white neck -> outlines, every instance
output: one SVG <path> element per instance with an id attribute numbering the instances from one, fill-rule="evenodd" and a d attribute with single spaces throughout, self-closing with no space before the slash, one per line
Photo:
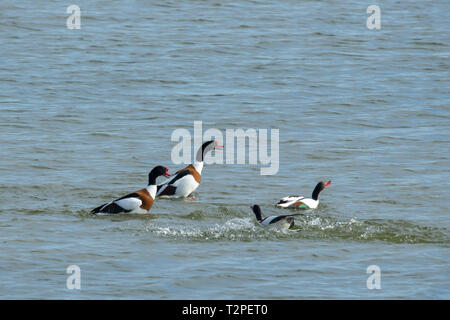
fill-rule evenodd
<path id="1" fill-rule="evenodd" d="M 196 170 L 199 174 L 201 174 L 203 167 L 203 162 L 199 162 L 197 161 L 193 163 L 193 165 Z"/>
<path id="2" fill-rule="evenodd" d="M 152 198 L 155 199 L 156 194 L 157 190 L 157 186 L 155 185 L 150 185 L 146 187 L 146 189 L 149 193 Z"/>

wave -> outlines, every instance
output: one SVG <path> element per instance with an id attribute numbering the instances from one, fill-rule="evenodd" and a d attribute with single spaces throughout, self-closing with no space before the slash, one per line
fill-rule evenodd
<path id="1" fill-rule="evenodd" d="M 206 209 L 197 209 L 187 213 L 162 213 L 154 212 L 147 214 L 93 215 L 85 210 L 78 210 L 74 212 L 67 208 L 62 209 L 59 213 L 65 215 L 74 215 L 86 221 L 92 219 L 119 222 L 111 228 L 106 228 L 113 232 L 151 233 L 158 237 L 176 240 L 211 241 L 221 241 L 225 240 L 238 241 L 273 240 L 301 240 L 348 241 L 367 242 L 378 241 L 399 244 L 418 244 L 422 243 L 450 245 L 449 229 L 444 227 L 426 226 L 404 220 L 382 219 L 365 219 L 341 217 L 326 215 L 321 212 L 305 212 L 295 216 L 295 225 L 289 230 L 275 227 L 269 228 L 264 228 L 258 224 L 252 214 L 244 210 L 219 206 L 214 208 Z M 41 208 L 32 210 L 26 210 L 22 213 L 29 215 L 40 215 L 47 214 L 53 210 Z"/>
<path id="2" fill-rule="evenodd" d="M 279 228 L 264 228 L 257 224 L 253 217 L 228 219 L 222 223 L 202 221 L 194 225 L 185 223 L 174 224 L 161 222 L 157 218 L 145 226 L 144 231 L 166 238 L 177 239 L 186 239 L 202 241 L 225 240 L 242 241 L 265 240 L 284 240 L 295 239 L 324 240 L 336 241 L 341 240 L 360 241 L 364 242 L 377 241 L 400 244 L 432 243 L 437 244 L 450 244 L 448 229 L 443 228 L 423 226 L 402 220 L 391 220 L 375 219 L 361 220 L 353 218 L 341 221 L 333 217 L 329 217 L 309 215 L 296 216 L 294 228 L 288 230 Z M 196 210 L 183 218 L 197 220 L 205 219 L 206 213 Z"/>

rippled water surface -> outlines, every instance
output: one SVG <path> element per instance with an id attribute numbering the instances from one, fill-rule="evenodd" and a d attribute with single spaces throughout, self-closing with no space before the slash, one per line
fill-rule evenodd
<path id="1" fill-rule="evenodd" d="M 2 1 L 0 10 L 0 298 L 52 299 L 109 298 L 132 299 L 186 298 L 203 299 L 405 298 L 450 299 L 449 174 L 449 56 L 448 1 L 382 1 L 381 6 L 381 31 L 366 28 L 367 3 L 356 1 L 141 1 L 118 2 L 98 1 L 76 1 L 81 9 L 81 30 L 68 30 L 66 25 L 68 1 Z M 277 175 L 260 176 L 260 165 L 211 164 L 204 167 L 201 186 L 195 191 L 196 200 L 157 200 L 149 215 L 91 216 L 92 207 L 146 186 L 148 170 L 159 163 L 175 171 L 183 166 L 171 162 L 172 132 L 180 127 L 193 132 L 194 121 L 203 121 L 203 129 L 280 129 L 280 165 Z M 297 193 L 309 196 L 316 182 L 329 178 L 334 183 L 322 193 L 319 209 L 299 212 L 294 230 L 264 229 L 257 225 L 249 205 L 259 203 L 265 215 L 286 213 L 273 206 L 280 197 Z M 81 269 L 81 290 L 66 289 L 66 267 L 77 264 Z M 381 270 L 381 290 L 367 290 L 367 266 L 376 264 Z"/>

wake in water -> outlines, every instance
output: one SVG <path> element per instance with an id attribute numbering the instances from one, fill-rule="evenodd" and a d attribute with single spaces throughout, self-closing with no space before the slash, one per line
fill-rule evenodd
<path id="1" fill-rule="evenodd" d="M 145 232 L 152 233 L 159 237 L 174 239 L 188 239 L 198 241 L 231 240 L 235 241 L 274 240 L 304 239 L 319 240 L 347 240 L 368 242 L 373 241 L 381 241 L 389 243 L 403 243 L 407 244 L 424 243 L 450 245 L 449 229 L 444 227 L 429 227 L 403 220 L 383 219 L 363 219 L 331 216 L 320 212 L 311 213 L 307 211 L 295 216 L 295 225 L 289 230 L 275 227 L 262 228 L 255 219 L 254 214 L 248 210 L 220 206 L 207 209 L 199 209 L 186 213 L 177 213 L 171 212 L 152 214 L 136 214 L 95 216 L 84 210 L 79 210 L 74 214 L 83 219 L 109 220 L 117 223 L 112 226 L 110 230 L 122 232 Z M 40 215 L 48 213 L 51 209 L 25 210 L 25 215 Z M 68 209 L 59 212 L 62 214 L 73 215 L 72 210 Z"/>
<path id="2" fill-rule="evenodd" d="M 146 219 L 144 223 L 139 222 L 135 225 L 118 229 L 122 231 L 129 230 L 152 233 L 160 237 L 177 240 L 212 241 L 223 241 L 227 240 L 236 241 L 271 240 L 297 240 L 302 239 L 323 240 L 381 241 L 391 243 L 425 243 L 450 244 L 447 228 L 428 227 L 401 220 L 392 220 L 374 219 L 360 220 L 355 218 L 347 219 L 339 219 L 335 217 L 310 214 L 295 216 L 295 225 L 290 229 L 276 227 L 262 228 L 253 217 L 242 211 L 221 208 L 221 215 L 211 210 L 196 210 L 187 215 L 181 216 L 173 216 L 161 215 L 151 219 Z M 243 214 L 248 217 L 242 218 Z"/>

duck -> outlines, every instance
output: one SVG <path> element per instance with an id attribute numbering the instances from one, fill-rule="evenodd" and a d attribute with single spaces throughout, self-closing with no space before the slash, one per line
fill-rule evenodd
<path id="1" fill-rule="evenodd" d="M 256 204 L 249 207 L 253 210 L 253 211 L 259 224 L 263 226 L 263 227 L 272 226 L 279 226 L 286 229 L 290 229 L 294 224 L 294 216 L 297 214 L 286 215 L 270 216 L 263 218 L 262 219 L 262 214 L 261 209 L 259 205 Z"/>
<path id="2" fill-rule="evenodd" d="M 156 180 L 159 176 L 163 176 L 170 177 L 169 169 L 163 166 L 155 166 L 148 175 L 148 183 L 147 187 L 134 192 L 97 207 L 92 210 L 91 213 L 96 214 L 108 214 L 131 213 L 140 213 L 138 214 L 148 213 L 152 207 L 156 194 L 157 189 Z"/>
<path id="3" fill-rule="evenodd" d="M 307 198 L 303 196 L 288 196 L 281 199 L 279 201 L 276 205 L 279 208 L 293 208 L 310 209 L 314 209 L 318 207 L 319 201 L 319 193 L 323 190 L 331 185 L 331 181 L 324 182 L 320 181 L 315 187 L 312 194 L 312 198 Z"/>
<path id="4" fill-rule="evenodd" d="M 217 140 L 211 140 L 202 144 L 202 145 L 197 152 L 195 162 L 176 172 L 172 178 L 165 182 L 157 186 L 157 197 L 174 198 L 181 198 L 179 197 L 194 199 L 196 198 L 194 196 L 190 196 L 199 186 L 201 182 L 201 176 L 204 163 L 203 162 L 204 156 L 209 152 L 216 149 L 222 149 L 225 147 L 219 144 Z"/>

